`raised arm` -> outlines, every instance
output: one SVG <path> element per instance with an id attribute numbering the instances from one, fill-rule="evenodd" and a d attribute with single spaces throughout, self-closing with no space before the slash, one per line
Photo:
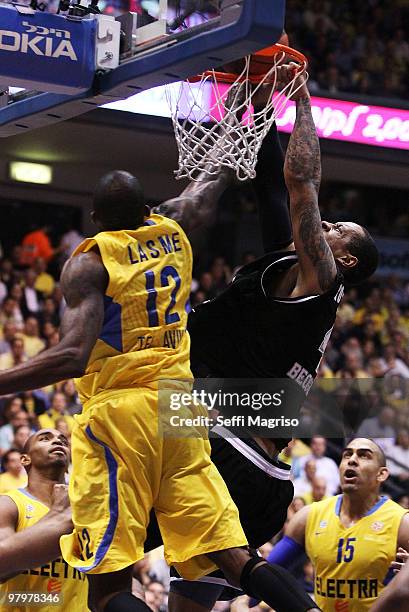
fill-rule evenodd
<path id="1" fill-rule="evenodd" d="M 38 523 L 20 532 L 16 532 L 18 513 L 15 503 L 7 496 L 0 496 L 0 582 L 24 570 L 38 567 L 60 556 L 59 540 L 61 536 L 72 531 L 71 513 L 69 507 L 67 485 L 54 485 L 53 504 L 48 513 Z"/>
<path id="2" fill-rule="evenodd" d="M 195 229 L 201 226 L 210 226 L 215 220 L 215 213 L 219 199 L 223 193 L 233 182 L 233 172 L 226 167 L 222 167 L 217 176 L 211 176 L 204 173 L 201 175 L 199 181 L 192 181 L 178 197 L 168 200 L 153 208 L 152 212 L 172 218 L 179 223 L 188 236 Z"/>
<path id="3" fill-rule="evenodd" d="M 164 215 L 177 221 L 187 234 L 201 226 L 211 226 L 215 220 L 215 212 L 219 199 L 225 190 L 234 183 L 235 172 L 225 166 L 221 166 L 218 175 L 210 175 L 203 171 L 196 181 L 191 182 L 178 197 L 166 201 L 154 208 L 152 212 Z M 230 89 L 225 105 L 233 111 L 242 108 L 244 89 L 240 85 Z M 223 141 L 223 134 L 219 139 L 213 150 L 213 156 L 217 158 L 217 152 Z"/>
<path id="4" fill-rule="evenodd" d="M 78 255 L 67 262 L 62 272 L 61 283 L 67 305 L 60 328 L 61 340 L 56 346 L 44 351 L 24 364 L 0 373 L 0 395 L 44 387 L 55 382 L 69 378 L 80 376 L 84 373 L 91 351 L 101 331 L 104 313 L 104 305 L 103 298 L 108 282 L 108 276 L 101 259 L 96 253 L 91 252 Z"/>
<path id="5" fill-rule="evenodd" d="M 321 166 L 319 142 L 311 111 L 310 96 L 305 83 L 293 97 L 296 103 L 296 121 L 288 145 L 285 159 L 284 170 L 285 179 L 290 199 L 290 213 L 292 225 L 294 242 L 298 257 L 300 270 L 296 290 L 300 293 L 323 293 L 330 288 L 337 274 L 337 268 L 332 252 L 325 239 L 318 204 L 318 195 L 321 178 Z M 281 69 L 287 71 L 287 81 L 295 65 L 290 65 Z"/>

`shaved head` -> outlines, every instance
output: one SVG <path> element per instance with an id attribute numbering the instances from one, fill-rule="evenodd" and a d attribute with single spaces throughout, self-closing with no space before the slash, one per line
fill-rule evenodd
<path id="1" fill-rule="evenodd" d="M 135 229 L 143 224 L 145 213 L 145 201 L 143 191 L 138 179 L 131 174 L 124 171 L 116 170 L 103 176 L 98 183 L 94 193 L 93 206 L 93 219 L 102 231 L 116 231 L 129 229 Z"/>
<path id="2" fill-rule="evenodd" d="M 386 467 L 386 458 L 385 454 L 383 450 L 377 443 L 370 439 L 362 438 L 357 438 L 350 441 L 346 448 L 348 448 L 351 446 L 357 447 L 357 444 L 361 448 L 367 448 L 372 451 L 373 451 L 378 460 L 379 467 Z"/>

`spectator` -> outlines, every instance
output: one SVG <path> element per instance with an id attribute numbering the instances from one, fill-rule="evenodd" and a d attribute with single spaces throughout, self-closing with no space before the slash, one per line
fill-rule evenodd
<path id="1" fill-rule="evenodd" d="M 11 352 L 0 354 L 0 370 L 4 370 L 19 365 L 27 360 L 27 356 L 25 350 L 24 340 L 22 336 L 18 335 L 13 338 L 10 343 L 11 347 Z"/>
<path id="2" fill-rule="evenodd" d="M 231 280 L 231 271 L 224 258 L 222 257 L 216 257 L 213 262 L 210 269 L 210 273 L 212 277 L 213 281 L 213 286 L 216 292 L 219 293 L 225 289 Z"/>
<path id="3" fill-rule="evenodd" d="M 151 581 L 148 585 L 145 592 L 146 602 L 155 612 L 163 612 L 168 609 L 165 604 L 166 598 L 166 592 L 164 586 L 161 582 L 157 581 Z"/>
<path id="4" fill-rule="evenodd" d="M 3 425 L 10 422 L 11 417 L 22 410 L 24 410 L 23 401 L 19 396 L 10 396 L 4 399 L 3 408 L 1 416 L 1 424 Z"/>
<path id="5" fill-rule="evenodd" d="M 327 445 L 326 439 L 321 436 L 314 436 L 311 440 L 311 454 L 300 458 L 300 463 L 302 470 L 305 470 L 305 463 L 311 459 L 314 459 L 316 463 L 316 477 L 322 477 L 326 479 L 326 494 L 330 496 L 335 494 L 339 486 L 339 477 L 338 468 L 334 460 L 326 456 L 325 456 Z"/>
<path id="6" fill-rule="evenodd" d="M 15 428 L 14 432 L 14 438 L 12 444 L 12 448 L 16 449 L 22 453 L 27 440 L 31 434 L 31 428 L 27 425 L 20 425 Z"/>
<path id="7" fill-rule="evenodd" d="M 315 477 L 317 470 L 316 462 L 315 459 L 310 459 L 305 463 L 304 470 L 301 476 L 294 480 L 294 495 L 299 497 L 303 497 L 305 493 L 310 493 L 312 489 L 312 483 Z"/>
<path id="8" fill-rule="evenodd" d="M 363 360 L 361 355 L 357 353 L 347 353 L 344 366 L 336 372 L 336 378 L 366 379 L 370 377 L 368 372 L 363 368 Z"/>
<path id="9" fill-rule="evenodd" d="M 54 300 L 50 297 L 47 297 L 44 302 L 42 311 L 39 317 L 40 326 L 43 327 L 47 323 L 52 323 L 56 329 L 58 328 L 60 323 L 60 319 L 58 314 Z"/>
<path id="10" fill-rule="evenodd" d="M 25 318 L 31 315 L 37 315 L 39 312 L 42 298 L 42 294 L 34 287 L 37 281 L 37 276 L 36 272 L 32 269 L 28 269 L 25 273 L 25 283 L 23 291 L 22 307 L 22 311 Z"/>
<path id="11" fill-rule="evenodd" d="M 48 411 L 40 415 L 38 419 L 41 428 L 55 428 L 57 419 L 62 418 L 66 423 L 71 433 L 74 422 L 74 420 L 67 410 L 67 403 L 66 396 L 61 392 L 55 392 L 52 397 L 51 405 Z"/>
<path id="12" fill-rule="evenodd" d="M 59 341 L 59 331 L 57 331 L 54 327 L 54 330 L 48 335 L 47 340 L 47 348 L 50 348 L 57 345 Z M 53 325 L 49 323 L 48 323 L 44 326 L 46 327 L 48 325 Z"/>
<path id="13" fill-rule="evenodd" d="M 399 375 L 407 379 L 409 378 L 409 368 L 404 362 L 404 361 L 396 356 L 396 349 L 392 344 L 388 344 L 384 349 L 384 357 L 386 365 L 387 370 L 385 376 Z"/>
<path id="14" fill-rule="evenodd" d="M 70 440 L 71 436 L 71 432 L 68 426 L 67 422 L 63 416 L 61 417 L 56 418 L 55 423 L 55 428 L 59 431 L 69 440 Z"/>
<path id="15" fill-rule="evenodd" d="M 17 329 L 20 330 L 23 328 L 23 318 L 21 312 L 15 299 L 11 297 L 7 297 L 4 301 L 0 310 L 0 325 L 4 326 L 5 323 L 8 322 L 14 323 Z"/>
<path id="16" fill-rule="evenodd" d="M 0 474 L 0 495 L 1 495 L 11 490 L 27 486 L 27 474 L 21 463 L 21 453 L 16 449 L 9 449 L 4 455 L 2 461 L 2 466 L 4 470 L 4 473 Z"/>
<path id="17" fill-rule="evenodd" d="M 37 416 L 45 412 L 49 407 L 50 403 L 48 395 L 44 390 L 37 390 L 33 391 L 25 391 L 22 395 L 25 410 L 27 411 L 30 421 L 35 422 L 37 418 Z"/>
<path id="18" fill-rule="evenodd" d="M 0 279 L 0 307 L 8 293 L 6 284 Z"/>
<path id="19" fill-rule="evenodd" d="M 35 271 L 37 274 L 37 278 L 35 284 L 35 289 L 46 296 L 51 295 L 54 289 L 55 283 L 53 278 L 47 271 L 47 264 L 45 258 L 39 257 L 35 260 L 34 267 Z"/>
<path id="20" fill-rule="evenodd" d="M 307 506 L 312 503 L 320 501 L 326 498 L 327 482 L 324 477 L 315 477 L 312 482 L 312 487 L 311 492 L 307 492 L 302 496 Z"/>
<path id="21" fill-rule="evenodd" d="M 199 290 L 203 291 L 206 296 L 206 299 L 210 299 L 216 296 L 216 292 L 212 275 L 208 272 L 206 272 L 201 275 L 199 282 Z"/>
<path id="22" fill-rule="evenodd" d="M 388 449 L 388 457 L 387 466 L 392 478 L 399 484 L 404 487 L 409 494 L 409 429 L 401 429 L 397 436 L 396 443 Z"/>
<path id="23" fill-rule="evenodd" d="M 45 225 L 25 235 L 22 242 L 22 249 L 20 261 L 20 265 L 31 266 L 40 258 L 43 258 L 47 264 L 61 249 L 53 249 L 49 238 L 50 230 L 49 226 Z"/>
<path id="24" fill-rule="evenodd" d="M 397 409 L 399 415 L 407 408 L 409 396 L 409 380 L 400 375 L 393 375 L 385 376 L 383 388 L 385 401 L 386 405 L 390 406 Z"/>
<path id="25" fill-rule="evenodd" d="M 52 323 L 48 321 L 46 321 L 42 327 L 42 334 L 45 339 L 47 344 L 47 349 L 51 337 L 56 333 L 58 333 L 57 330 L 56 326 Z"/>
<path id="26" fill-rule="evenodd" d="M 1 281 L 8 289 L 11 285 L 13 280 L 14 275 L 14 271 L 13 264 L 11 260 L 6 258 L 1 260 L 0 273 L 0 277 Z"/>
<path id="27" fill-rule="evenodd" d="M 84 237 L 76 228 L 72 227 L 65 233 L 64 233 L 61 239 L 61 243 L 62 253 L 61 252 L 62 265 L 68 259 L 77 247 L 84 239 Z"/>
<path id="28" fill-rule="evenodd" d="M 37 319 L 32 316 L 28 316 L 25 322 L 23 338 L 24 342 L 25 352 L 28 358 L 33 357 L 45 348 L 45 342 L 40 338 L 39 331 L 39 324 Z"/>
<path id="29" fill-rule="evenodd" d="M 16 412 L 11 412 L 9 423 L 7 423 L 0 428 L 0 457 L 11 448 L 17 428 L 20 426 L 29 424 L 28 415 L 26 411 L 20 409 Z"/>
<path id="30" fill-rule="evenodd" d="M 393 444 L 395 436 L 394 423 L 395 425 L 395 412 L 393 408 L 385 406 L 381 410 L 378 415 L 365 419 L 357 430 L 356 437 L 360 437 L 373 439 L 387 454 Z"/>
<path id="31" fill-rule="evenodd" d="M 74 381 L 71 379 L 64 382 L 62 386 L 62 391 L 66 398 L 67 403 L 67 407 L 68 413 L 72 415 L 77 414 L 81 412 L 82 408 L 75 386 Z"/>
<path id="32" fill-rule="evenodd" d="M 0 341 L 0 354 L 7 353 L 11 351 L 11 342 L 15 336 L 17 332 L 17 327 L 14 321 L 8 321 L 4 323 L 2 333 L 3 337 Z"/>

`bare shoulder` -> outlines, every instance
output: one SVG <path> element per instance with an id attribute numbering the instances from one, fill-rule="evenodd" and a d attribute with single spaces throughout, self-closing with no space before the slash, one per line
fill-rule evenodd
<path id="1" fill-rule="evenodd" d="M 78 294 L 83 295 L 96 290 L 104 293 L 108 284 L 108 274 L 102 262 L 101 256 L 93 250 L 85 253 L 81 253 L 69 259 L 63 269 L 61 276 L 61 286 L 66 299 L 71 296 Z"/>
<path id="2" fill-rule="evenodd" d="M 0 530 L 2 531 L 8 528 L 15 530 L 17 524 L 18 516 L 18 509 L 16 504 L 9 496 L 5 495 L 0 495 Z"/>

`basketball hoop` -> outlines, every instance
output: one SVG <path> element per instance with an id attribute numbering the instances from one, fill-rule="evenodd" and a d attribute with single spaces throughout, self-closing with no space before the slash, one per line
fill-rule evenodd
<path id="1" fill-rule="evenodd" d="M 285 45 L 276 44 L 236 62 L 232 62 L 224 67 L 225 71 L 210 70 L 181 84 L 178 94 L 174 97 L 168 96 L 174 130 L 179 153 L 178 168 L 175 172 L 176 179 L 188 178 L 196 182 L 202 172 L 212 176 L 218 175 L 221 165 L 234 169 L 238 180 L 243 181 L 254 178 L 257 156 L 263 140 L 276 118 L 280 115 L 288 100 L 304 84 L 308 77 L 306 72 L 307 60 L 303 54 Z M 282 89 L 278 88 L 278 67 L 285 61 L 293 61 L 299 66 L 294 72 L 294 76 Z M 264 108 L 254 110 L 253 103 L 266 87 Z M 303 71 L 306 79 L 296 84 L 297 78 Z"/>

